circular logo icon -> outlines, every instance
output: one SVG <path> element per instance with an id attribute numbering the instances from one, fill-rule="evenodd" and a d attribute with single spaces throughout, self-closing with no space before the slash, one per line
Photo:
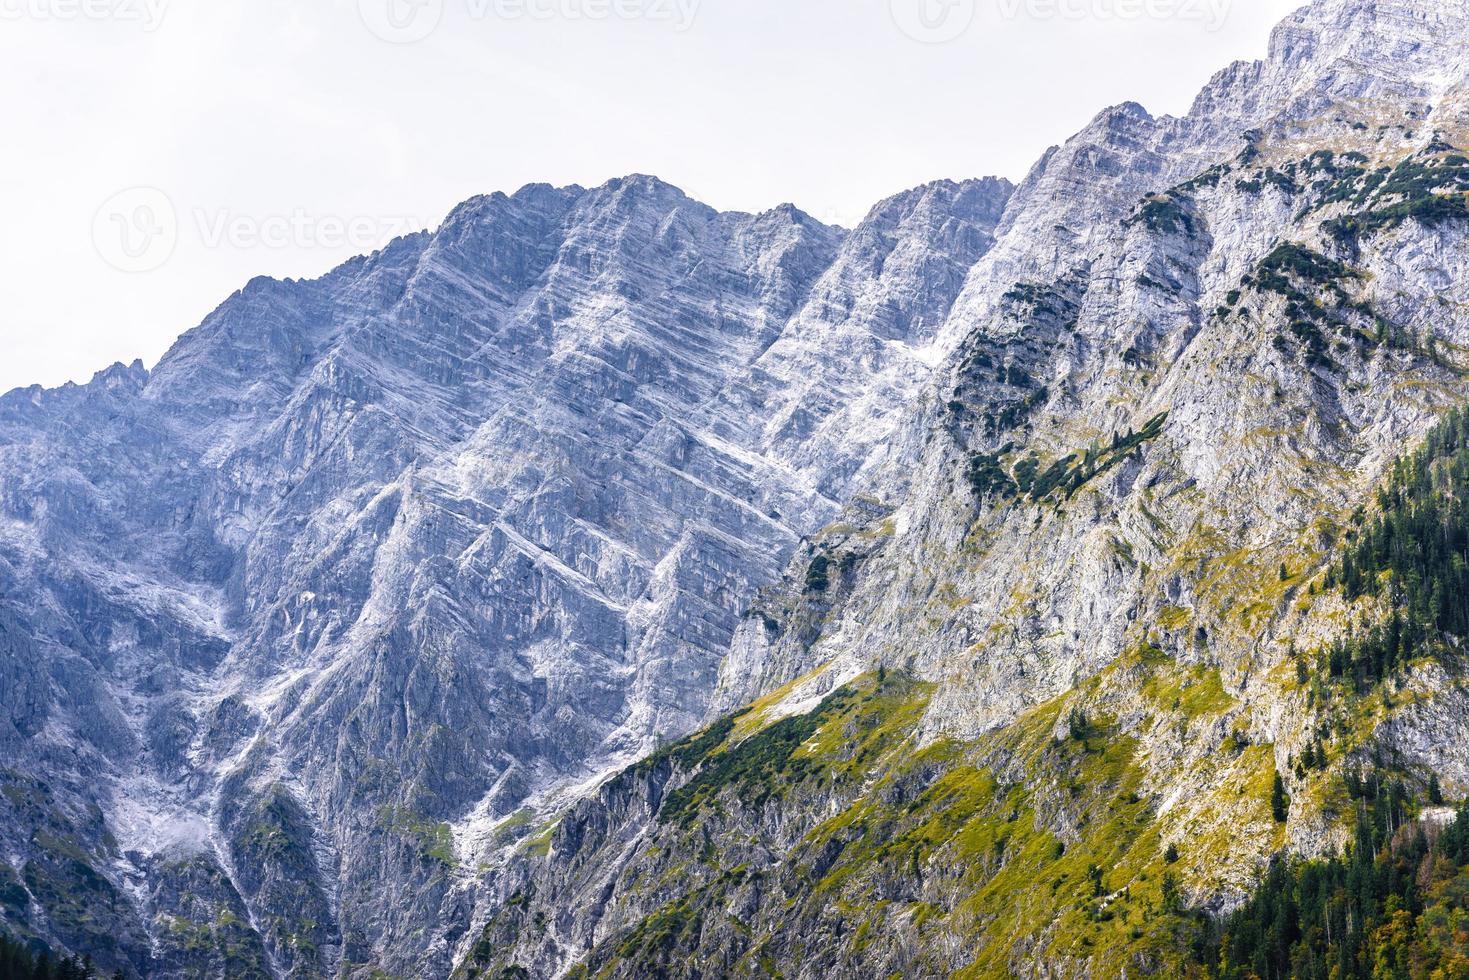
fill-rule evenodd
<path id="1" fill-rule="evenodd" d="M 444 15 L 444 0 L 358 0 L 359 15 L 368 30 L 383 41 L 396 44 L 409 44 L 424 40 L 437 29 Z"/>
<path id="2" fill-rule="evenodd" d="M 173 203 L 165 193 L 153 187 L 135 187 L 120 192 L 106 201 L 94 215 L 92 230 L 94 245 L 103 259 L 118 270 L 130 273 L 142 273 L 158 269 L 170 259 L 178 243 L 178 221 Z"/>
<path id="3" fill-rule="evenodd" d="M 941 44 L 955 40 L 964 34 L 973 24 L 977 10 L 976 0 L 889 0 L 893 21 L 903 33 L 914 40 L 929 44 Z"/>

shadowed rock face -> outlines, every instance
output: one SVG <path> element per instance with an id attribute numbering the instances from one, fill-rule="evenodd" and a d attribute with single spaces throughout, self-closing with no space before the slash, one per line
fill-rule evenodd
<path id="1" fill-rule="evenodd" d="M 826 227 L 789 206 L 758 216 L 717 213 L 653 178 L 629 177 L 596 189 L 535 187 L 465 202 L 436 232 L 408 237 L 313 282 L 253 281 L 178 343 L 155 369 L 115 366 L 84 386 L 14 391 L 0 399 L 0 736 L 7 753 L 0 873 L 23 880 L 50 867 L 55 889 L 5 891 L 4 927 L 76 948 L 133 972 L 321 976 L 369 963 L 406 975 L 443 973 L 473 894 L 461 877 L 500 846 L 490 826 L 691 730 L 706 713 L 722 654 L 757 588 L 774 582 L 800 538 L 830 521 L 886 446 L 907 392 L 932 372 L 930 347 L 971 266 L 988 250 L 1012 188 L 1002 180 L 931 184 L 883 203 L 857 232 Z M 70 921 L 92 906 L 106 945 Z"/>

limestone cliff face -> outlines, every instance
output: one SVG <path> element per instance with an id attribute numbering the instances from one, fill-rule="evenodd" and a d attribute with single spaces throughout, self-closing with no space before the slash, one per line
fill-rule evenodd
<path id="1" fill-rule="evenodd" d="M 1285 609 L 1255 610 L 1251 594 L 1285 561 L 1300 572 L 1316 568 L 1324 550 L 1311 528 L 1362 502 L 1391 459 L 1464 392 L 1454 348 L 1464 345 L 1463 158 L 1453 147 L 1466 125 L 1460 45 L 1469 16 L 1459 4 L 1317 3 L 1277 29 L 1269 61 L 1222 72 L 1185 119 L 1151 119 L 1135 105 L 1111 110 L 1066 146 L 1051 153 L 1016 193 L 994 249 L 977 264 L 942 334 L 953 339 L 952 353 L 916 405 L 907 442 L 924 445 L 917 467 L 878 479 L 881 516 L 867 519 L 868 501 L 798 558 L 788 591 L 771 593 L 737 638 L 720 707 L 732 707 L 828 663 L 840 677 L 883 663 L 943 682 L 930 718 L 933 733 L 976 735 L 1094 675 L 1144 634 L 1163 605 L 1187 609 L 1192 624 L 1215 638 L 1206 656 L 1242 684 L 1296 626 Z M 817 553 L 859 571 L 813 597 L 799 575 Z M 1448 210 L 1419 218 L 1406 216 L 1424 194 L 1442 195 Z M 1059 461 L 1070 482 L 1037 491 L 1034 483 Z M 807 624 L 816 608 L 819 630 L 771 628 L 784 615 Z M 1226 576 L 1217 563 L 1231 553 L 1252 556 Z"/>
<path id="2" fill-rule="evenodd" d="M 312 977 L 379 967 L 403 974 L 445 974 L 475 887 L 468 871 L 500 848 L 494 828 L 528 801 L 554 799 L 692 729 L 706 713 L 720 659 L 757 588 L 775 581 L 799 539 L 835 517 L 900 416 L 904 394 L 934 370 L 928 349 L 972 266 L 988 249 L 1011 188 L 1001 180 L 935 184 L 891 199 L 850 234 L 787 207 L 762 215 L 719 214 L 653 178 L 630 177 L 593 190 L 536 186 L 466 202 L 435 232 L 403 239 L 316 282 L 252 281 L 149 371 L 119 365 L 84 386 L 14 391 L 0 399 L 0 680 L 7 783 L 1 834 L 6 927 L 153 976 L 208 970 Z"/>
<path id="3" fill-rule="evenodd" d="M 798 551 L 781 586 L 765 590 L 734 638 L 709 720 L 757 702 L 762 726 L 815 718 L 816 741 L 789 757 L 807 761 L 784 795 L 753 807 L 730 769 L 754 734 L 672 772 L 671 787 L 644 782 L 636 809 L 608 796 L 573 809 L 536 859 L 483 919 L 483 965 L 524 963 L 552 974 L 580 961 L 595 975 L 640 975 L 668 958 L 673 975 L 825 975 L 862 964 L 875 972 L 1113 976 L 1115 948 L 1086 953 L 1061 904 L 1031 923 L 1005 922 L 1002 910 L 1057 863 L 1018 864 L 962 850 L 965 833 L 1072 848 L 1131 869 L 1128 888 L 1157 888 L 1163 840 L 1194 849 L 1183 882 L 1191 901 L 1217 906 L 1239 899 L 1261 863 L 1284 848 L 1317 855 L 1343 842 L 1342 806 L 1325 780 L 1297 765 L 1307 744 L 1329 729 L 1340 767 L 1390 753 L 1397 764 L 1469 791 L 1461 746 L 1469 729 L 1454 671 L 1419 665 L 1397 680 L 1388 705 L 1326 708 L 1296 678 L 1292 650 L 1312 650 L 1369 617 L 1322 586 L 1355 508 L 1369 504 L 1390 463 L 1466 395 L 1469 145 L 1465 4 L 1322 1 L 1305 8 L 1277 29 L 1267 60 L 1220 73 L 1184 119 L 1154 119 L 1136 105 L 1116 107 L 1041 161 L 1011 199 L 990 251 L 976 263 L 936 341 L 943 365 L 916 394 L 866 492 Z M 861 757 L 863 778 L 844 784 L 852 755 L 820 751 L 822 735 L 846 730 L 814 708 L 880 670 L 927 685 L 891 752 Z M 1094 829 L 1109 811 L 1087 760 L 1048 754 L 1071 714 L 1106 719 L 1105 740 L 1122 750 L 1100 786 L 1143 800 L 1153 854 L 1102 857 Z M 1138 934 L 1135 969 L 1172 976 L 1166 938 Z M 703 781 L 719 807 L 669 817 L 668 794 Z M 1262 801 L 1277 770 L 1299 804 L 1280 827 Z M 954 781 L 971 772 L 999 783 L 956 810 Z M 603 840 L 582 833 L 622 806 Z M 536 933 L 518 918 L 540 914 L 557 925 Z M 946 861 L 968 869 L 938 885 Z M 1028 832 L 986 825 L 1002 815 Z"/>
<path id="4" fill-rule="evenodd" d="M 406 238 L 313 282 L 253 281 L 178 343 L 153 371 L 117 365 L 86 385 L 10 392 L 0 409 L 0 927 L 152 976 L 515 975 L 933 974 L 1098 976 L 1176 969 L 1174 918 L 1128 919 L 1131 901 L 1163 902 L 1161 845 L 1182 841 L 1184 898 L 1217 908 L 1239 898 L 1262 860 L 1286 847 L 1313 854 L 1341 839 L 1340 804 L 1299 755 L 1327 726 L 1338 768 L 1390 744 L 1404 767 L 1434 767 L 1452 791 L 1469 791 L 1468 710 L 1451 666 L 1417 664 L 1382 706 L 1331 715 L 1288 662 L 1361 621 L 1320 574 L 1391 461 L 1469 392 L 1469 209 L 1469 7 L 1457 1 L 1317 0 L 1279 27 L 1266 60 L 1225 69 L 1181 119 L 1120 105 L 1043 158 L 1025 181 L 938 182 L 883 201 L 855 231 L 826 227 L 789 206 L 759 216 L 717 213 L 653 178 L 629 177 L 593 190 L 536 186 L 466 202 L 436 231 Z M 1279 826 L 1264 799 L 1278 770 L 1298 804 Z"/>

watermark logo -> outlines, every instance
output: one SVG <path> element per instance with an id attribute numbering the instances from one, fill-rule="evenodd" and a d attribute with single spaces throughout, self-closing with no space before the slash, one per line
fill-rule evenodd
<path id="1" fill-rule="evenodd" d="M 95 214 L 92 228 L 93 242 L 98 252 L 107 263 L 123 272 L 136 273 L 153 271 L 166 263 L 173 254 L 178 244 L 179 232 L 177 214 L 171 199 L 163 191 L 150 187 L 135 187 L 120 192 L 106 201 Z"/>
<path id="2" fill-rule="evenodd" d="M 928 44 L 942 44 L 956 40 L 968 31 L 976 18 L 978 0 L 889 0 L 893 21 L 903 33 L 914 40 Z"/>
<path id="3" fill-rule="evenodd" d="M 359 14 L 367 29 L 380 39 L 392 44 L 412 44 L 429 37 L 442 22 L 445 10 L 445 0 L 358 0 Z"/>
<path id="4" fill-rule="evenodd" d="M 372 34 L 390 43 L 409 44 L 424 40 L 436 31 L 444 19 L 448 2 L 462 5 L 464 14 L 472 22 L 571 22 L 640 21 L 669 24 L 675 32 L 686 32 L 694 25 L 702 0 L 359 0 L 359 13 L 364 24 Z"/>
<path id="5" fill-rule="evenodd" d="M 13 21 L 30 20 L 67 22 L 84 21 L 110 21 L 138 24 L 144 32 L 153 32 L 163 23 L 171 0 L 0 0 L 0 21 Z"/>

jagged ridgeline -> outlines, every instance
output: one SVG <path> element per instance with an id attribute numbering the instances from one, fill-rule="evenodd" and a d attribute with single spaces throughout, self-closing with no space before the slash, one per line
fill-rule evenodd
<path id="1" fill-rule="evenodd" d="M 1400 951 L 1439 943 L 1439 904 L 1455 905 L 1455 855 L 1434 849 L 1435 799 L 1469 794 L 1464 407 L 1469 401 L 1469 7 L 1461 0 L 1314 0 L 1281 24 L 1264 59 L 1222 70 L 1181 117 L 1118 104 L 1041 159 L 1025 180 L 939 181 L 892 196 L 850 231 L 784 206 L 759 215 L 719 213 L 651 176 L 474 198 L 442 223 L 309 282 L 251 281 L 152 368 L 116 365 L 85 385 L 0 395 L 0 933 L 141 978 L 641 977 L 1185 977 L 1225 969 L 1282 977 L 1287 959 L 1402 976 Z M 1404 912 L 1413 942 L 1377 940 Z M 1415 899 L 1390 869 L 1417 862 Z"/>

